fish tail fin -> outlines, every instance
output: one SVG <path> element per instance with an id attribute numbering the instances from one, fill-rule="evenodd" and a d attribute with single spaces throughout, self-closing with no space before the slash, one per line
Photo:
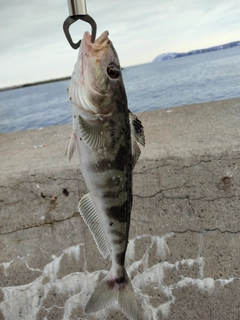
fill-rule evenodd
<path id="1" fill-rule="evenodd" d="M 124 273 L 122 277 L 115 279 L 111 277 L 111 270 L 107 275 L 98 285 L 89 300 L 85 308 L 86 313 L 96 312 L 106 308 L 112 306 L 117 303 L 118 303 L 122 311 L 129 319 L 134 320 L 139 320 L 139 316 L 138 307 L 134 292 L 132 287 L 131 282 L 124 268 Z"/>
<path id="2" fill-rule="evenodd" d="M 134 320 L 139 320 L 139 311 L 134 291 L 132 287 L 131 281 L 127 274 L 126 270 L 124 268 L 124 277 L 125 281 L 124 284 L 124 288 L 119 290 L 119 293 L 118 302 L 122 311 L 129 319 Z"/>

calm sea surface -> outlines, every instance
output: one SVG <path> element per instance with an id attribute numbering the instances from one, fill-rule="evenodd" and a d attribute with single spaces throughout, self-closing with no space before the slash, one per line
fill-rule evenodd
<path id="1" fill-rule="evenodd" d="M 146 64 L 127 68 L 123 71 L 123 75 L 128 98 L 129 108 L 132 112 L 138 112 L 157 109 L 168 108 L 195 103 L 231 98 L 240 97 L 240 47 L 228 49 L 185 57 L 159 62 Z M 17 89 L 4 91 L 0 92 L 0 132 L 4 132 L 17 131 L 68 123 L 71 123 L 71 105 L 67 98 L 67 94 L 66 89 L 70 81 L 61 81 L 52 83 Z"/>

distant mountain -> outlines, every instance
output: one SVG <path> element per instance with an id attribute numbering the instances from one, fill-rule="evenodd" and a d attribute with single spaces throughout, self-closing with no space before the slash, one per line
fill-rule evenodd
<path id="1" fill-rule="evenodd" d="M 238 46 L 240 46 L 240 41 L 237 41 L 226 44 L 203 49 L 194 50 L 184 53 L 166 53 L 158 55 L 153 61 L 154 62 L 162 61 L 167 60 L 173 59 L 181 57 L 189 56 L 198 54 L 203 53 L 209 52 L 226 49 L 231 48 Z"/>

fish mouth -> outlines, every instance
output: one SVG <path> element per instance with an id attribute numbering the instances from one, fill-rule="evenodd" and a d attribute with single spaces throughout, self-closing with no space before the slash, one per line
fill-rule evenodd
<path id="1" fill-rule="evenodd" d="M 85 73 L 87 69 L 91 68 L 105 58 L 105 55 L 108 48 L 111 42 L 108 37 L 109 33 L 108 31 L 104 31 L 95 41 L 93 44 L 91 41 L 91 37 L 90 33 L 86 31 L 84 34 L 82 41 L 83 42 L 82 55 L 82 65 L 83 67 L 82 72 Z M 106 91 L 105 88 L 99 87 L 95 85 L 95 81 L 91 81 L 92 79 L 90 81 L 90 87 L 89 85 L 91 91 L 98 95 L 106 95 Z M 90 76 L 88 79 L 91 78 Z"/>
<path id="2" fill-rule="evenodd" d="M 91 37 L 90 33 L 86 31 L 84 34 L 83 39 L 83 41 L 85 45 L 85 50 L 86 50 L 85 54 L 90 54 L 92 53 L 94 55 L 101 52 L 101 51 L 105 51 L 105 50 L 108 46 L 110 43 L 110 41 L 108 37 L 109 33 L 108 31 L 104 31 L 95 41 L 93 44 L 91 41 Z"/>
<path id="3" fill-rule="evenodd" d="M 109 32 L 107 31 L 105 31 L 95 40 L 94 45 L 97 46 L 105 46 L 109 44 L 110 42 L 109 37 L 108 39 Z"/>

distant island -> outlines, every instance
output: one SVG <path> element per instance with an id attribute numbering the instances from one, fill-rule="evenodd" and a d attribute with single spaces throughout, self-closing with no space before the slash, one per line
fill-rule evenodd
<path id="1" fill-rule="evenodd" d="M 18 85 L 15 85 L 7 87 L 0 88 L 0 92 L 2 91 L 21 88 L 32 86 L 44 84 L 55 82 L 63 81 L 66 80 L 70 80 L 71 78 L 71 76 L 67 76 L 67 77 L 58 78 L 54 79 L 39 81 L 31 83 L 27 83 Z"/>
<path id="2" fill-rule="evenodd" d="M 226 49 L 231 48 L 238 46 L 240 46 L 240 41 L 234 41 L 236 42 L 231 42 L 223 45 L 215 46 L 209 48 L 203 49 L 194 50 L 184 53 L 175 53 L 177 52 L 169 53 L 164 53 L 157 56 L 153 61 L 153 62 L 157 62 L 167 60 L 173 59 L 181 57 L 189 56 L 204 53 L 209 52 Z"/>

